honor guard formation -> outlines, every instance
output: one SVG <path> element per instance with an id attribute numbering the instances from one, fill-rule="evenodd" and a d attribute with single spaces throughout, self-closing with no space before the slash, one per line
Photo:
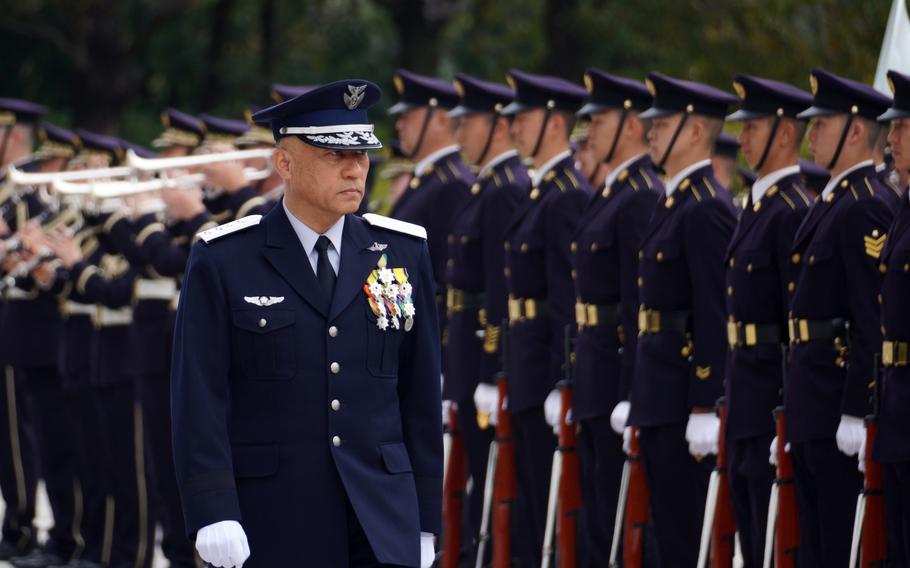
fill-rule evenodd
<path id="1" fill-rule="evenodd" d="M 382 96 L 377 85 L 359 78 L 312 86 L 272 85 L 272 106 L 248 108 L 244 119 L 164 109 L 153 151 L 119 138 L 47 123 L 45 106 L 17 99 L 0 99 L 0 364 L 0 492 L 5 503 L 0 558 L 18 567 L 150 568 L 159 549 L 171 567 L 388 566 L 439 567 L 910 567 L 910 201 L 910 76 L 890 70 L 891 98 L 860 82 L 815 68 L 803 87 L 742 73 L 732 78 L 732 92 L 652 71 L 641 81 L 590 68 L 578 82 L 511 69 L 501 84 L 458 72 L 452 82 L 399 69 L 393 78 L 397 99 L 387 111 L 398 139 L 383 145 L 366 113 Z M 54 520 L 46 533 L 35 525 L 38 479 L 42 481 Z"/>

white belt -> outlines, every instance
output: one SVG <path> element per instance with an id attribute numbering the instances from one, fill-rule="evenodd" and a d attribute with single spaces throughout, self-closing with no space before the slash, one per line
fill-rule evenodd
<path id="1" fill-rule="evenodd" d="M 91 317 L 96 328 L 131 325 L 132 321 L 132 309 L 128 307 L 115 310 L 101 306 L 97 306 Z"/>
<path id="2" fill-rule="evenodd" d="M 6 292 L 6 300 L 27 300 L 34 299 L 35 295 L 17 287 L 11 287 Z"/>
<path id="3" fill-rule="evenodd" d="M 177 291 L 176 281 L 171 278 L 163 278 L 161 279 L 137 279 L 135 282 L 135 297 L 140 300 L 150 299 L 171 301 L 174 297 Z"/>
<path id="4" fill-rule="evenodd" d="M 80 303 L 73 301 L 68 301 L 64 304 L 62 312 L 64 316 L 80 315 L 93 316 L 97 311 L 97 305 Z"/>

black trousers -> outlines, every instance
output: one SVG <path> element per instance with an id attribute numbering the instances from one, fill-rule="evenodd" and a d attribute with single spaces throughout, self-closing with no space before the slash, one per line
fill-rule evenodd
<path id="1" fill-rule="evenodd" d="M 513 546 L 523 568 L 540 566 L 541 560 L 547 510 L 547 504 L 553 455 L 557 441 L 552 429 L 546 422 L 543 407 L 537 407 L 512 415 L 517 482 L 516 493 L 516 534 L 513 539 Z"/>
<path id="2" fill-rule="evenodd" d="M 728 477 L 731 495 L 745 568 L 762 568 L 767 518 L 771 489 L 775 476 L 775 469 L 768 463 L 770 445 L 774 436 L 770 433 L 759 436 L 737 440 L 729 440 L 727 444 L 728 460 Z"/>
<path id="3" fill-rule="evenodd" d="M 23 368 L 20 372 L 24 378 L 28 408 L 35 429 L 40 465 L 40 476 L 44 482 L 54 521 L 45 544 L 46 550 L 66 561 L 80 557 L 83 551 L 84 543 L 82 532 L 83 508 L 82 481 L 78 473 L 80 460 L 75 431 L 75 401 L 70 393 L 65 392 L 56 366 Z"/>
<path id="4" fill-rule="evenodd" d="M 837 447 L 835 438 L 792 443 L 795 484 L 799 514 L 800 539 L 798 556 L 800 567 L 816 567 L 835 568 L 848 566 L 857 498 L 862 486 L 862 476 L 857 467 L 857 457 L 844 455 Z"/>
<path id="5" fill-rule="evenodd" d="M 36 443 L 25 401 L 22 376 L 8 364 L 3 369 L 3 383 L 0 389 L 0 491 L 6 505 L 2 526 L 2 540 L 15 546 L 23 553 L 34 544 L 36 535 L 33 525 L 37 479 L 37 468 Z"/>
<path id="6" fill-rule="evenodd" d="M 639 431 L 640 446 L 650 498 L 652 522 L 659 555 L 664 567 L 691 567 L 696 565 L 709 479 L 716 462 L 713 456 L 706 457 L 698 461 L 690 455 L 685 437 L 686 422 L 665 425 L 641 427 Z"/>
<path id="7" fill-rule="evenodd" d="M 890 565 L 896 568 L 907 568 L 910 564 L 910 462 L 883 464 L 883 490 L 886 512 L 888 552 Z"/>
<path id="8" fill-rule="evenodd" d="M 577 440 L 580 465 L 580 476 L 582 499 L 583 530 L 578 534 L 581 540 L 579 548 L 586 550 L 588 559 L 578 568 L 608 566 L 618 497 L 625 455 L 622 449 L 622 437 L 613 432 L 608 415 L 581 421 L 581 426 Z"/>
<path id="9" fill-rule="evenodd" d="M 151 517 L 160 523 L 162 530 L 162 551 L 172 568 L 195 568 L 194 545 L 187 537 L 174 466 L 171 436 L 170 388 L 169 373 L 160 374 L 147 374 L 138 376 L 136 382 L 143 410 L 148 459 L 148 477 L 150 481 L 150 493 L 153 513 Z"/>

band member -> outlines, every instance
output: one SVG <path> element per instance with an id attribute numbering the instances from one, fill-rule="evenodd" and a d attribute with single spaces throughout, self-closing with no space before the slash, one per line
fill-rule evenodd
<path id="1" fill-rule="evenodd" d="M 441 525 L 442 455 L 439 342 L 432 268 L 423 228 L 377 216 L 352 216 L 361 202 L 368 165 L 367 150 L 381 148 L 366 112 L 381 97 L 378 87 L 364 80 L 347 80 L 327 84 L 256 114 L 253 120 L 269 123 L 278 144 L 272 162 L 286 183 L 285 198 L 264 217 L 250 216 L 202 233 L 191 254 L 177 318 L 172 380 L 173 436 L 175 461 L 187 527 L 202 559 L 216 566 L 274 567 L 283 565 L 354 566 L 398 565 L 428 568 L 433 560 L 433 538 Z"/>
<path id="2" fill-rule="evenodd" d="M 739 99 L 712 87 L 651 72 L 646 82 L 654 98 L 652 107 L 639 116 L 653 121 L 648 136 L 652 160 L 667 173 L 665 189 L 649 222 L 639 249 L 639 335 L 629 423 L 639 428 L 641 452 L 647 478 L 655 536 L 661 559 L 676 559 L 680 566 L 695 566 L 706 493 L 718 440 L 718 421 L 713 408 L 722 391 L 726 353 L 723 272 L 723 261 L 734 225 L 730 194 L 714 177 L 710 158 L 729 106 Z"/>

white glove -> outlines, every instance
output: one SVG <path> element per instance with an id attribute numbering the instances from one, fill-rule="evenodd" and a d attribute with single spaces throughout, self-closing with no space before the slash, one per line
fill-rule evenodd
<path id="1" fill-rule="evenodd" d="M 480 413 L 487 414 L 490 418 L 490 423 L 496 426 L 498 417 L 499 395 L 498 390 L 496 386 L 483 383 L 479 383 L 475 389 L 474 400 L 476 410 Z"/>
<path id="2" fill-rule="evenodd" d="M 858 452 L 865 436 L 865 428 L 864 421 L 860 418 L 848 415 L 842 415 L 841 419 L 836 432 L 836 440 L 839 450 L 849 456 L 856 455 Z"/>
<path id="3" fill-rule="evenodd" d="M 197 534 L 195 545 L 200 557 L 206 562 L 215 567 L 228 568 L 240 568 L 249 557 L 250 553 L 247 537 L 241 525 L 237 521 L 229 520 L 214 523 L 200 529 Z"/>
<path id="4" fill-rule="evenodd" d="M 432 533 L 420 532 L 420 553 L 421 557 L 420 562 L 420 568 L 430 568 L 435 560 L 434 535 Z"/>
<path id="5" fill-rule="evenodd" d="M 620 401 L 614 408 L 610 417 L 610 423 L 613 430 L 618 434 L 622 434 L 626 426 L 630 410 L 630 405 L 629 401 Z"/>
<path id="6" fill-rule="evenodd" d="M 631 445 L 630 447 L 632 432 L 632 427 L 627 426 L 622 430 L 623 444 L 623 450 L 627 455 L 631 455 Z"/>
<path id="7" fill-rule="evenodd" d="M 560 413 L 561 413 L 561 396 L 559 390 L 553 390 L 548 395 L 544 403 L 544 413 L 547 424 L 553 428 L 554 432 L 558 434 Z"/>
<path id="8" fill-rule="evenodd" d="M 865 473 L 865 466 L 866 444 L 866 440 L 864 436 L 859 449 L 858 456 L 858 470 L 863 473 Z"/>
<path id="9" fill-rule="evenodd" d="M 449 418 L 449 412 L 453 401 L 447 400 L 442 400 L 442 423 L 444 426 L 448 424 Z"/>
<path id="10" fill-rule="evenodd" d="M 718 450 L 718 441 L 720 421 L 716 414 L 712 413 L 694 413 L 690 415 L 686 428 L 685 437 L 689 447 L 689 451 L 691 455 L 697 458 L 710 454 L 716 454 Z"/>
<path id="11" fill-rule="evenodd" d="M 769 464 L 776 467 L 778 465 L 777 448 L 778 442 L 778 438 L 779 437 L 775 436 L 772 441 L 769 450 Z M 791 444 L 789 442 L 784 445 L 784 451 L 789 454 L 791 449 Z"/>

